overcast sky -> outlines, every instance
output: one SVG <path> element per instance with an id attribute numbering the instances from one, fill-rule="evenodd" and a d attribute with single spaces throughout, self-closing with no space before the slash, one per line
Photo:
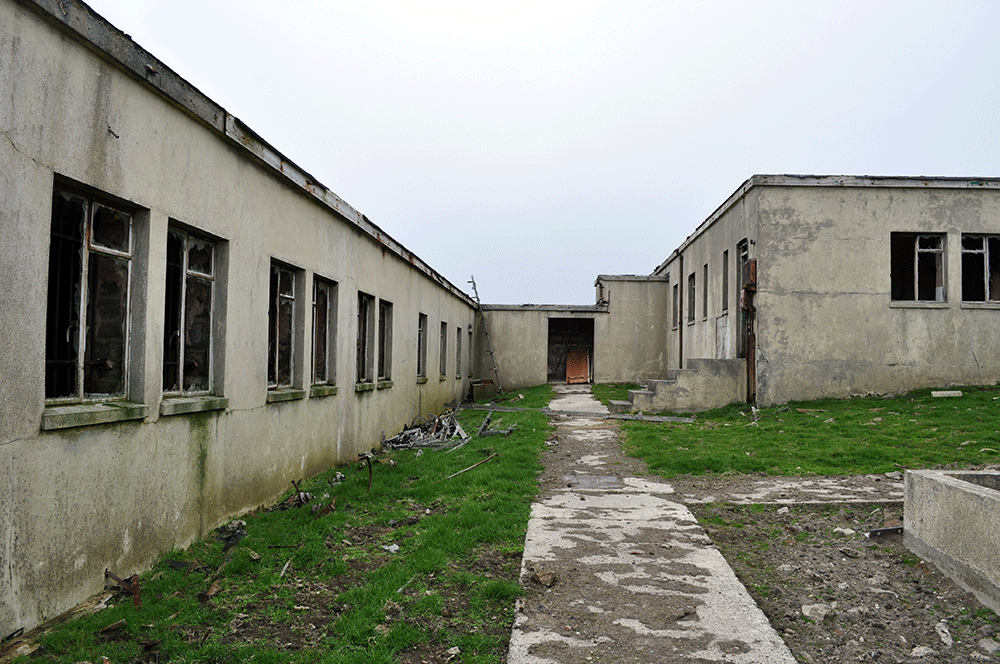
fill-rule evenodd
<path id="1" fill-rule="evenodd" d="M 308 0 L 91 0 L 90 6 L 470 295 L 467 280 L 474 274 L 484 303 L 592 304 L 597 274 L 648 274 L 752 174 L 1000 176 L 1000 2 L 959 0 L 874 2 L 820 0 L 658 1 Z"/>

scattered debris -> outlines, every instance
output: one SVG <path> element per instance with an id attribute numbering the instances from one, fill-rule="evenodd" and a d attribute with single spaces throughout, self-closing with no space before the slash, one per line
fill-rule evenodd
<path id="1" fill-rule="evenodd" d="M 380 548 L 390 553 L 399 553 L 400 547 L 396 544 L 389 545 L 384 545 Z"/>
<path id="2" fill-rule="evenodd" d="M 817 604 L 803 605 L 801 609 L 803 615 L 810 619 L 821 622 L 833 612 L 834 606 L 820 603 Z"/>
<path id="3" fill-rule="evenodd" d="M 223 552 L 227 551 L 238 543 L 247 536 L 246 527 L 246 522 L 242 520 L 235 520 L 217 529 L 217 533 L 216 538 L 223 542 Z"/>
<path id="4" fill-rule="evenodd" d="M 117 621 L 98 630 L 98 633 L 103 636 L 107 636 L 113 634 L 123 632 L 128 624 L 124 618 Z"/>
<path id="5" fill-rule="evenodd" d="M 962 397 L 963 395 L 962 391 L 958 390 L 941 390 L 939 391 L 932 391 L 930 395 L 934 398 L 947 398 Z"/>
<path id="6" fill-rule="evenodd" d="M 529 577 L 530 580 L 548 588 L 553 587 L 558 581 L 558 576 L 555 572 L 548 570 L 544 570 L 540 571 L 533 571 Z"/>
<path id="7" fill-rule="evenodd" d="M 516 423 L 506 429 L 490 429 L 493 411 L 490 411 L 478 430 L 478 437 L 484 437 L 494 435 L 500 435 L 507 436 L 517 427 Z"/>
<path id="8" fill-rule="evenodd" d="M 138 579 L 135 575 L 129 577 L 123 580 L 106 568 L 105 576 L 115 581 L 120 588 L 124 591 L 131 594 L 134 606 L 138 609 L 141 609 L 140 585 Z"/>
<path id="9" fill-rule="evenodd" d="M 452 474 L 443 479 L 445 480 L 454 478 L 456 476 L 473 469 L 499 456 L 498 453 L 495 452 L 485 459 L 469 467 Z"/>
<path id="10" fill-rule="evenodd" d="M 935 630 L 939 637 L 943 645 L 947 648 L 952 648 L 954 641 L 948 628 L 946 621 L 942 620 L 935 625 Z"/>
<path id="11" fill-rule="evenodd" d="M 383 434 L 382 449 L 414 449 L 419 448 L 456 449 L 464 444 L 470 439 L 455 417 L 457 411 L 453 410 L 440 416 L 432 416 L 432 420 L 419 417 L 423 424 L 415 424 L 394 437 L 386 439 Z"/>
<path id="12" fill-rule="evenodd" d="M 321 518 L 335 511 L 336 497 L 333 497 L 330 503 L 324 506 L 318 504 L 313 506 L 314 519 L 318 519 Z"/>
<path id="13" fill-rule="evenodd" d="M 310 501 L 315 497 L 310 493 L 301 490 L 300 486 L 301 480 L 297 483 L 293 479 L 292 482 L 295 492 L 285 501 L 281 505 L 281 509 L 286 509 L 294 507 L 300 507 Z"/>

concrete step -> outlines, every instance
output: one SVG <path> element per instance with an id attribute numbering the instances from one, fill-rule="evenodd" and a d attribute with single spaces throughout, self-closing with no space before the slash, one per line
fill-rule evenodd
<path id="1" fill-rule="evenodd" d="M 632 401 L 623 400 L 609 400 L 609 409 L 611 413 L 630 413 L 633 409 Z"/>

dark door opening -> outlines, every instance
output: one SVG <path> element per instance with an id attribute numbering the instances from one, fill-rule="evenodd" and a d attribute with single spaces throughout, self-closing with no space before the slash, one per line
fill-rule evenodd
<path id="1" fill-rule="evenodd" d="M 555 382 L 576 382 L 593 382 L 594 319 L 548 318 L 548 382 Z"/>

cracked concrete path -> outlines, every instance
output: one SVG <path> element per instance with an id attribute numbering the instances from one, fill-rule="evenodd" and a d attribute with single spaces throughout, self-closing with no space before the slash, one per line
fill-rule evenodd
<path id="1" fill-rule="evenodd" d="M 669 484 L 646 477 L 641 463 L 621 452 L 616 422 L 600 419 L 607 411 L 590 395 L 589 386 L 556 386 L 558 395 L 549 408 L 572 415 L 555 415 L 557 436 L 548 449 L 540 497 L 532 507 L 522 565 L 522 582 L 529 593 L 519 601 L 507 660 L 509 664 L 559 664 L 595 662 L 682 662 L 793 663 L 793 656 L 687 508 L 671 499 L 674 490 Z"/>

